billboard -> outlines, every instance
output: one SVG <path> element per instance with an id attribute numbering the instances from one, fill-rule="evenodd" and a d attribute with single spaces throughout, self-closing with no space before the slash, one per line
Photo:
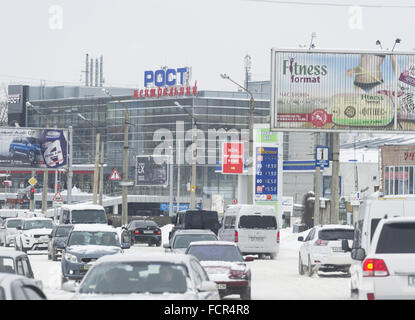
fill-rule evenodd
<path id="1" fill-rule="evenodd" d="M 222 174 L 242 174 L 244 170 L 243 148 L 244 142 L 223 142 L 222 163 Z"/>
<path id="2" fill-rule="evenodd" d="M 146 155 L 142 156 L 136 156 L 136 174 L 135 185 L 138 186 L 164 186 L 164 187 L 168 185 L 168 156 L 163 156 Z M 156 162 L 155 160 L 156 156 L 158 158 Z"/>
<path id="3" fill-rule="evenodd" d="M 56 129 L 20 128 L 0 128 L 0 168 L 29 168 L 33 169 L 40 168 L 47 168 L 51 169 L 66 168 L 68 165 L 68 130 Z"/>
<path id="4" fill-rule="evenodd" d="M 386 51 L 364 51 L 302 50 L 271 49 L 271 130 L 275 131 L 290 130 L 337 132 L 363 131 L 370 132 L 376 131 L 383 132 L 415 132 L 415 53 L 401 53 Z"/>
<path id="5" fill-rule="evenodd" d="M 278 147 L 256 147 L 256 164 L 255 187 L 255 200 L 270 200 L 277 201 L 278 191 Z"/>

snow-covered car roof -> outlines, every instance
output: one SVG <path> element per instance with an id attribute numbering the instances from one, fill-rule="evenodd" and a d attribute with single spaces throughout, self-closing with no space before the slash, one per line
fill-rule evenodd
<path id="1" fill-rule="evenodd" d="M 214 232 L 208 229 L 180 229 L 175 231 L 176 236 L 178 234 L 214 234 L 215 236 Z"/>
<path id="2" fill-rule="evenodd" d="M 23 255 L 24 256 L 28 255 L 27 254 L 21 251 L 11 250 L 0 249 L 0 257 L 9 257 L 15 259 L 15 258 Z"/>
<path id="3" fill-rule="evenodd" d="M 415 222 L 415 217 L 400 217 L 396 216 L 398 217 L 389 217 L 384 220 L 385 225 L 386 224 L 395 223 L 411 223 Z"/>
<path id="4" fill-rule="evenodd" d="M 117 231 L 113 226 L 102 224 L 75 224 L 74 226 L 73 224 L 73 228 L 72 232 L 76 231 L 80 231 L 99 232 L 117 232 Z"/>
<path id="5" fill-rule="evenodd" d="M 192 245 L 192 246 L 199 245 L 210 245 L 227 246 L 237 246 L 237 244 L 233 242 L 227 241 L 195 241 L 190 243 L 189 246 Z"/>
<path id="6" fill-rule="evenodd" d="M 20 218 L 17 218 L 25 221 L 43 220 L 49 220 L 53 221 L 52 218 L 42 217 L 34 217 L 26 218 L 28 217 L 24 217 Z"/>
<path id="7" fill-rule="evenodd" d="M 354 227 L 349 225 L 333 224 L 329 224 L 327 225 L 319 225 L 317 226 L 319 230 L 339 229 L 352 230 L 354 230 Z"/>
<path id="8" fill-rule="evenodd" d="M 96 264 L 100 263 L 115 262 L 161 262 L 179 264 L 188 264 L 191 258 L 189 255 L 178 253 L 172 254 L 174 253 L 150 253 L 143 255 L 139 255 L 135 252 L 127 252 L 129 253 L 124 253 L 104 256 L 97 260 Z"/>
<path id="9" fill-rule="evenodd" d="M 100 210 L 104 210 L 104 207 L 100 205 L 94 204 L 84 204 L 81 203 L 77 204 L 70 204 L 62 205 L 62 209 L 78 210 L 93 209 Z"/>

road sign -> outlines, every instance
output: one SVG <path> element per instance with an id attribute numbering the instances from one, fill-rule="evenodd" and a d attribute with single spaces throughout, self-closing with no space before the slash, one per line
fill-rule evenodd
<path id="1" fill-rule="evenodd" d="M 316 146 L 315 159 L 316 163 L 316 167 L 329 167 L 329 147 L 325 146 Z"/>
<path id="2" fill-rule="evenodd" d="M 57 202 L 63 202 L 63 199 L 60 193 L 58 192 L 57 191 L 52 200 L 52 201 Z"/>
<path id="3" fill-rule="evenodd" d="M 109 179 L 110 180 L 121 180 L 121 178 L 117 170 L 115 169 L 114 169 Z"/>
<path id="4" fill-rule="evenodd" d="M 242 174 L 244 169 L 243 154 L 243 142 L 227 142 L 223 143 L 222 164 L 222 174 Z"/>
<path id="5" fill-rule="evenodd" d="M 28 181 L 31 186 L 33 186 L 38 182 L 35 177 L 31 177 Z"/>
<path id="6" fill-rule="evenodd" d="M 352 206 L 359 206 L 360 204 L 360 192 L 352 192 L 350 195 L 350 202 Z"/>

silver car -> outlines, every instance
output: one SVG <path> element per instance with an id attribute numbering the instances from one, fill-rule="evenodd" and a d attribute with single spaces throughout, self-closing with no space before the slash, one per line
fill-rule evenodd
<path id="1" fill-rule="evenodd" d="M 76 291 L 74 299 L 99 299 L 160 300 L 219 300 L 217 285 L 210 281 L 207 274 L 197 259 L 190 255 L 163 253 L 140 255 L 130 253 L 105 256 L 99 259 L 87 273 L 78 288 L 74 282 L 68 282 L 63 285 L 63 290 Z"/>
<path id="2" fill-rule="evenodd" d="M 23 276 L 19 275 L 4 273 L 0 273 L 0 300 L 47 300 L 46 296 L 43 292 L 37 285 L 34 280 L 27 278 Z"/>
<path id="3" fill-rule="evenodd" d="M 0 228 L 0 245 L 7 247 L 11 245 L 11 244 L 15 244 L 15 237 L 17 232 L 16 228 L 22 224 L 22 219 L 18 218 L 9 218 L 4 221 L 2 226 Z"/>
<path id="4" fill-rule="evenodd" d="M 216 235 L 213 231 L 204 229 L 184 229 L 182 230 L 178 230 L 176 231 L 168 244 L 164 244 L 163 246 L 166 252 L 184 253 L 191 242 L 202 241 L 213 241 L 218 240 Z"/>

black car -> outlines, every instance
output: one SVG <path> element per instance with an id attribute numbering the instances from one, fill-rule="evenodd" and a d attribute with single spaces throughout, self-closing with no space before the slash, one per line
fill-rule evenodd
<path id="1" fill-rule="evenodd" d="M 218 217 L 218 213 L 216 211 L 200 210 L 189 210 L 185 211 L 179 211 L 173 219 L 174 226 L 169 234 L 169 241 L 174 234 L 175 230 L 188 229 L 205 229 L 210 230 L 217 235 L 220 225 Z"/>
<path id="2" fill-rule="evenodd" d="M 56 225 L 49 236 L 48 251 L 48 259 L 50 260 L 57 261 L 57 257 L 62 255 L 62 251 L 64 250 L 66 242 L 67 239 L 69 234 L 73 228 L 73 225 Z"/>
<path id="3" fill-rule="evenodd" d="M 130 234 L 131 240 L 131 244 L 138 243 L 147 243 L 150 247 L 150 245 L 155 244 L 156 246 L 160 246 L 162 241 L 161 234 L 161 230 L 157 224 L 157 223 L 151 220 L 133 220 L 127 225 L 127 229 Z"/>

